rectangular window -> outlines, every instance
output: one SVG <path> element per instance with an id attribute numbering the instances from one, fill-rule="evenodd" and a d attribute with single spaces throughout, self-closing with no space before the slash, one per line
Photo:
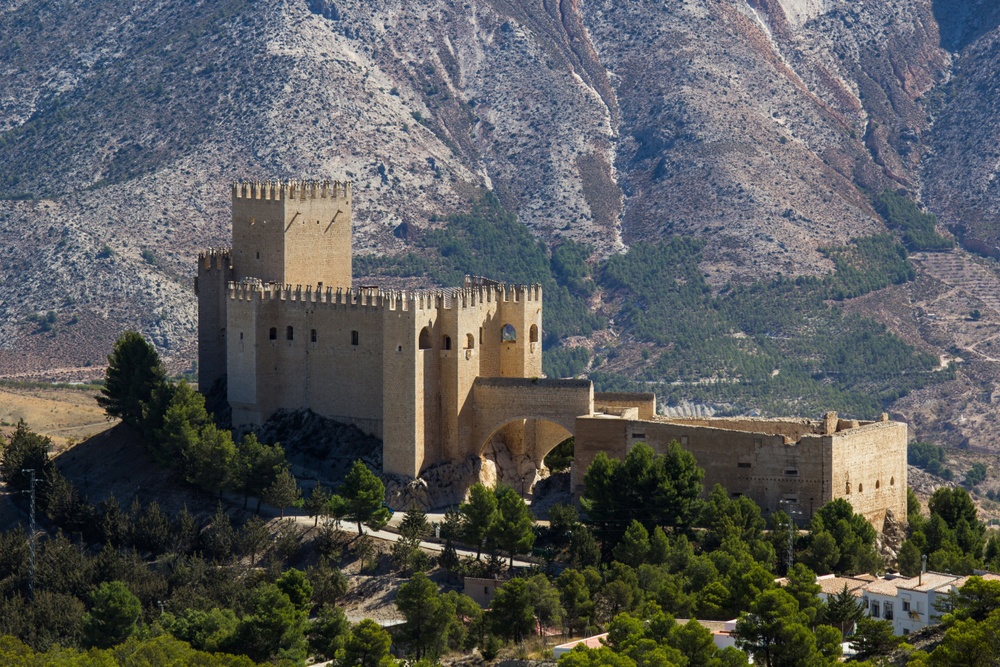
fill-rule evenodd
<path id="1" fill-rule="evenodd" d="M 351 345 L 355 346 L 359 345 L 359 332 L 356 330 L 351 330 Z"/>
<path id="2" fill-rule="evenodd" d="M 797 469 L 785 469 L 783 473 L 787 476 L 798 476 L 799 473 Z"/>
<path id="3" fill-rule="evenodd" d="M 645 433 L 633 433 L 631 437 L 635 439 L 642 439 L 646 437 Z"/>
<path id="4" fill-rule="evenodd" d="M 910 632 L 909 629 L 905 628 L 903 628 L 903 635 L 907 635 L 911 633 Z"/>
<path id="5" fill-rule="evenodd" d="M 903 612 L 909 612 L 910 610 L 910 604 L 909 600 L 905 599 L 904 598 L 901 602 L 901 607 Z"/>
<path id="6" fill-rule="evenodd" d="M 884 613 L 883 617 L 887 620 L 891 620 L 894 618 L 893 611 L 893 603 L 890 601 L 886 601 L 884 605 Z"/>
<path id="7" fill-rule="evenodd" d="M 311 333 L 311 342 L 316 344 L 317 340 L 317 330 L 312 328 Z"/>
<path id="8" fill-rule="evenodd" d="M 870 616 L 873 618 L 880 618 L 880 605 L 878 601 L 872 601 L 870 609 Z"/>
<path id="9" fill-rule="evenodd" d="M 746 468 L 748 469 L 752 467 L 752 464 L 748 462 L 738 462 L 737 465 L 738 468 Z"/>
<path id="10" fill-rule="evenodd" d="M 682 446 L 687 445 L 689 441 L 688 436 L 685 435 L 680 437 L 680 443 Z"/>

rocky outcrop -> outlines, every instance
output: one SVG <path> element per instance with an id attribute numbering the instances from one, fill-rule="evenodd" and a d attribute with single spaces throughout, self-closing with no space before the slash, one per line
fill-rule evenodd
<path id="1" fill-rule="evenodd" d="M 907 537 L 907 530 L 905 522 L 898 521 L 891 510 L 886 510 L 886 514 L 881 532 L 876 536 L 875 547 L 877 551 L 889 565 L 894 565 L 900 548 Z"/>

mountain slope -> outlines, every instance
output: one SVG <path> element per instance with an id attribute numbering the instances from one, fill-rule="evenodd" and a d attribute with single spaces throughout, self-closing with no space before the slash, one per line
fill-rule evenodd
<path id="1" fill-rule="evenodd" d="M 135 4 L 55 1 L 40 7 L 9 0 L 0 5 L 0 60 L 7 82 L 0 101 L 0 375 L 94 375 L 120 328 L 135 325 L 151 336 L 175 370 L 186 368 L 194 357 L 193 257 L 201 247 L 228 243 L 228 182 L 238 178 L 346 177 L 355 180 L 355 246 L 359 254 L 408 252 L 423 230 L 438 227 L 447 213 L 467 210 L 483 188 L 492 188 L 519 220 L 550 245 L 568 239 L 586 242 L 600 258 L 674 233 L 707 238 L 700 267 L 711 287 L 776 275 L 826 275 L 834 266 L 817 248 L 885 230 L 868 202 L 885 187 L 918 193 L 952 225 L 974 217 L 954 203 L 967 200 L 987 221 L 997 201 L 989 174 L 952 137 L 972 134 L 986 146 L 997 118 L 989 78 L 997 13 L 981 0 L 895 0 L 861 3 L 831 0 L 680 0 L 615 3 L 610 0 L 428 0 L 305 0 Z M 597 295 L 596 304 L 612 309 L 615 295 Z M 921 349 L 944 350 L 950 343 L 933 339 Z"/>

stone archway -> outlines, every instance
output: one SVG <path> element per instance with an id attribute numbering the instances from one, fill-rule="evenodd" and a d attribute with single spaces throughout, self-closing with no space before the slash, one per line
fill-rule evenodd
<path id="1" fill-rule="evenodd" d="M 574 434 L 564 426 L 551 420 L 518 416 L 509 420 L 495 429 L 482 442 L 479 453 L 484 465 L 480 476 L 484 481 L 506 483 L 523 495 L 530 494 L 536 482 L 543 478 L 545 456 L 559 444 Z"/>

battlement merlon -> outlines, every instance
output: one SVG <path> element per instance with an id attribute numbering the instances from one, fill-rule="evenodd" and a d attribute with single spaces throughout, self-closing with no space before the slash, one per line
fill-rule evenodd
<path id="1" fill-rule="evenodd" d="M 240 181 L 232 184 L 232 196 L 234 201 L 243 199 L 281 201 L 315 199 L 325 198 L 350 200 L 352 195 L 352 183 L 348 181 L 327 180 L 317 181 L 302 180 L 296 181 Z"/>
<path id="2" fill-rule="evenodd" d="M 473 308 L 482 303 L 506 301 L 524 302 L 541 300 L 541 285 L 511 285 L 496 283 L 488 287 L 467 287 L 463 289 L 414 291 L 383 289 L 376 287 L 362 287 L 349 289 L 307 285 L 280 284 L 249 278 L 241 281 L 229 281 L 228 286 L 229 297 L 233 300 L 250 300 L 256 297 L 263 301 L 278 300 L 317 304 L 383 307 L 393 310 L 416 311 L 457 308 L 462 309 Z"/>
<path id="3" fill-rule="evenodd" d="M 198 262 L 199 272 L 205 270 L 228 270 L 232 269 L 232 252 L 231 248 L 225 248 L 217 249 L 212 247 L 207 250 L 199 253 L 198 258 Z"/>

